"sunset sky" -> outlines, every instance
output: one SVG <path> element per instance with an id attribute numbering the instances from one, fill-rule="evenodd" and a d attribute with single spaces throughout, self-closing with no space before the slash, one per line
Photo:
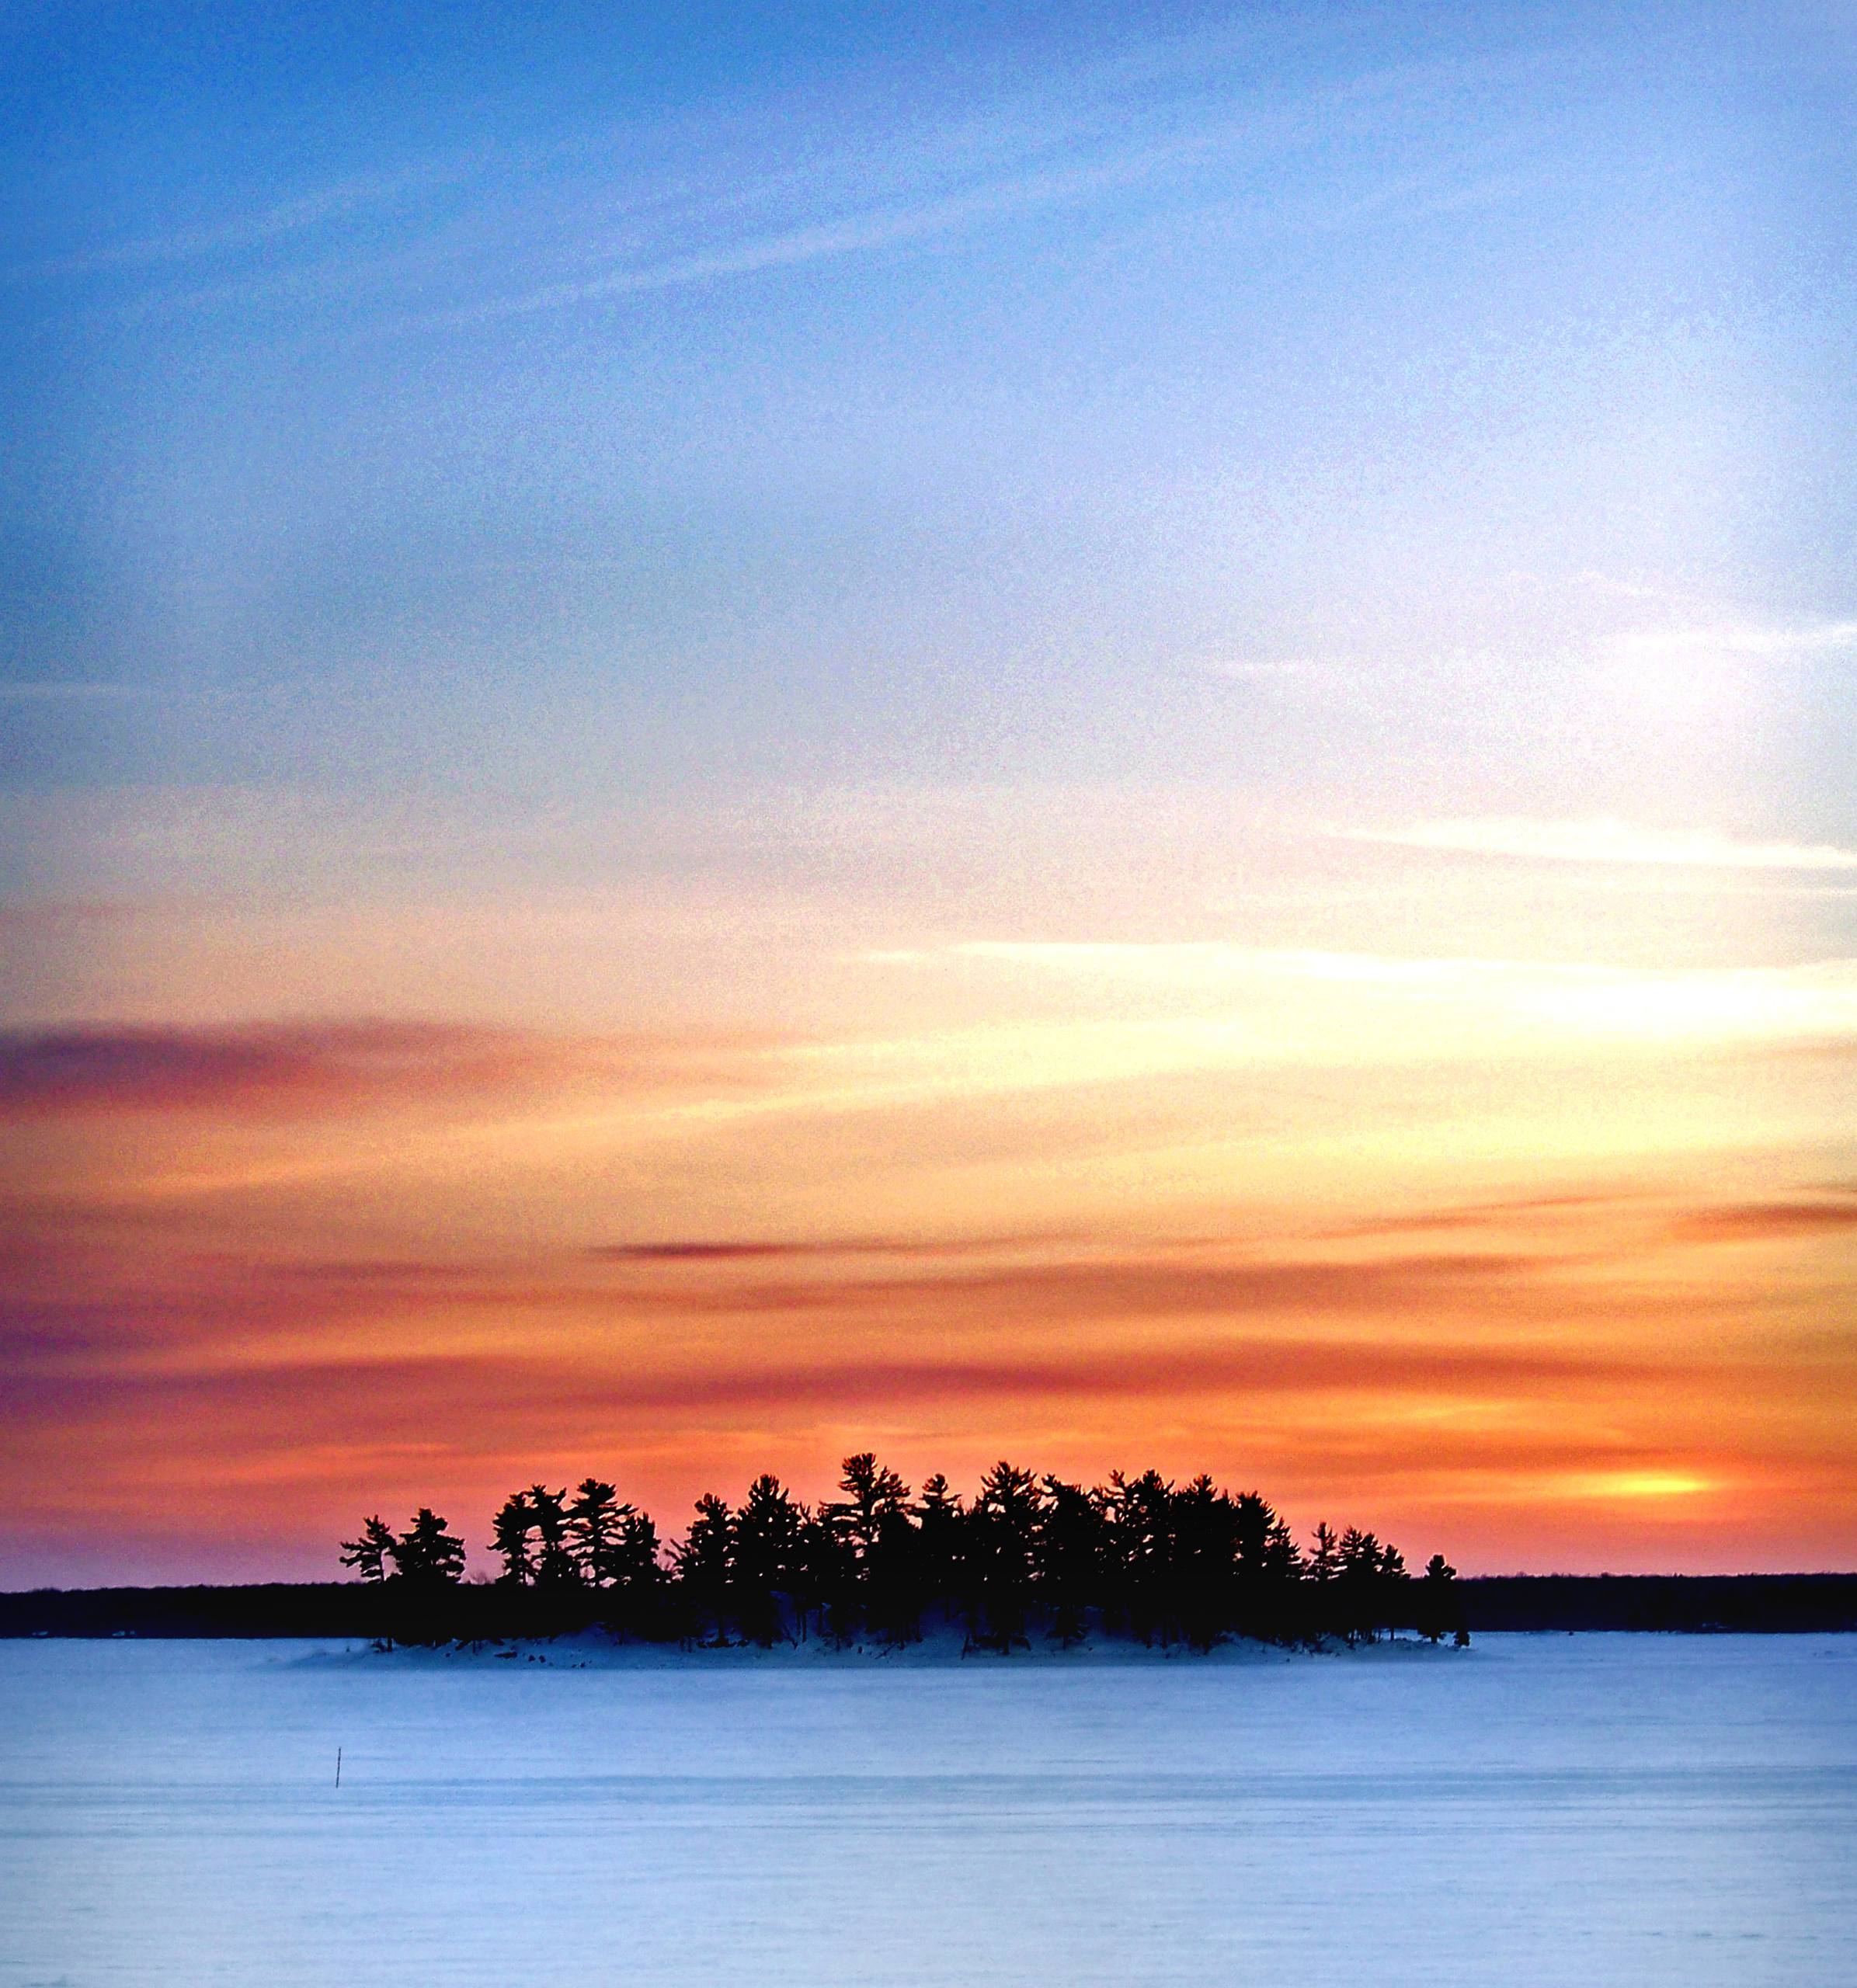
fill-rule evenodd
<path id="1" fill-rule="evenodd" d="M 812 1498 L 852 1448 L 965 1488 L 998 1455 L 1088 1479 L 1149 1464 L 1265 1490 L 1298 1527 L 1354 1521 L 1469 1570 L 1849 1568 L 1857 1552 L 1857 19 L 1845 5 L 140 6 L 28 2 L 0 26 L 0 1151 L 5 1154 L 0 1583 L 331 1575 L 360 1515 L 434 1503 L 479 1548 L 503 1493 L 599 1472 L 679 1531 L 694 1496 L 772 1468 Z"/>

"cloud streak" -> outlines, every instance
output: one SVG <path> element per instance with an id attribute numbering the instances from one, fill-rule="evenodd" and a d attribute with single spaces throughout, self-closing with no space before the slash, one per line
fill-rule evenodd
<path id="1" fill-rule="evenodd" d="M 506 1092 L 592 1076 L 617 1091 L 657 1090 L 682 1083 L 713 1086 L 726 1059 L 711 1044 L 652 1038 L 574 1038 L 519 1030 L 419 1020 L 354 1020 L 192 1027 L 158 1026 L 0 1030 L 0 1121 L 119 1112 L 148 1114 L 297 1114 L 351 1110 L 424 1098 Z M 746 1064 L 736 1056 L 732 1080 L 741 1082 Z"/>
<path id="2" fill-rule="evenodd" d="M 1857 1196 L 1840 1201 L 1793 1201 L 1735 1204 L 1699 1210 L 1684 1216 L 1673 1227 L 1672 1233 L 1680 1240 L 1710 1242 L 1753 1241 L 1789 1241 L 1820 1236 L 1828 1238 L 1857 1231 Z"/>
<path id="3" fill-rule="evenodd" d="M 1448 1338 L 1417 1347 L 1341 1342 L 1317 1337 L 1263 1340 L 1234 1336 L 1219 1343 L 1059 1356 L 881 1357 L 851 1361 L 744 1361 L 727 1368 L 645 1371 L 567 1354 L 390 1354 L 363 1362 L 306 1360 L 283 1365 L 204 1367 L 165 1373 L 49 1372 L 22 1378 L 13 1401 L 18 1412 L 160 1406 L 242 1416 L 311 1437 L 318 1410 L 331 1441 L 360 1425 L 379 1440 L 405 1433 L 410 1402 L 426 1427 L 457 1426 L 492 1412 L 558 1405 L 584 1420 L 610 1414 L 699 1416 L 720 1409 L 849 1412 L 1005 1399 L 1032 1400 L 1424 1392 L 1509 1395 L 1548 1387 L 1654 1384 L 1691 1366 L 1610 1352 L 1495 1347 Z"/>
<path id="4" fill-rule="evenodd" d="M 584 308 L 971 234 L 1061 206 L 1103 205 L 1132 191 L 1272 231 L 1358 225 L 1503 197 L 1532 179 L 1499 147 L 1464 138 L 1447 165 L 1419 173 L 1375 148 L 1462 89 L 1501 82 L 1542 57 L 1495 54 L 1372 61 L 1336 47 L 1337 71 L 1320 81 L 1276 78 L 1262 54 L 1268 32 L 1250 26 L 1157 39 L 1096 61 L 1074 62 L 1035 82 L 899 108 L 893 93 L 841 75 L 829 110 L 835 142 L 796 157 L 779 137 L 796 108 L 791 99 L 714 106 L 697 118 L 552 135 L 544 143 L 459 151 L 346 176 L 239 211 L 113 243 L 81 244 L 17 273 L 43 280 L 115 278 L 137 287 L 110 308 L 137 315 L 287 301 L 312 310 L 356 303 L 389 329 L 433 328 Z M 1313 152 L 1323 161 L 1317 191 L 1292 208 L 1283 201 L 1282 159 Z M 162 287 L 163 271 L 195 271 L 187 286 Z"/>
<path id="5" fill-rule="evenodd" d="M 1752 871 L 1857 871 L 1857 850 L 1823 843 L 1741 840 L 1710 831 L 1666 831 L 1608 818 L 1584 821 L 1554 821 L 1513 817 L 1443 818 L 1402 829 L 1330 828 L 1329 834 L 1350 841 L 1447 853 L 1554 863 Z"/>
<path id="6" fill-rule="evenodd" d="M 325 1110 L 439 1090 L 497 1089 L 546 1069 L 553 1058 L 537 1041 L 506 1031 L 425 1023 L 356 1021 L 224 1027 L 76 1028 L 0 1033 L 0 1117 L 27 1117 L 86 1111 Z"/>

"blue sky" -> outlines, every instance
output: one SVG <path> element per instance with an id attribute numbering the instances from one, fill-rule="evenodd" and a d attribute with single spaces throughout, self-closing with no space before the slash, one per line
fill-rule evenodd
<path id="1" fill-rule="evenodd" d="M 550 10 L 539 23 L 493 9 L 26 10 L 14 19 L 3 326 L 16 443 L 5 472 L 9 680 L 71 687 L 13 700 L 10 776 L 26 784 L 308 781 L 342 789 L 486 777 L 525 794 L 638 784 L 1115 780 L 1289 785 L 1383 813 L 1412 779 L 1447 809 L 1619 808 L 1646 793 L 1641 754 L 1608 752 L 1617 714 L 1582 708 L 1581 666 L 1608 639 L 1734 625 L 1810 632 L 1848 615 L 1852 506 L 1851 34 L 1831 9 L 1320 8 L 1039 12 L 895 10 Z M 1848 735 L 1848 652 L 1776 665 L 1795 721 L 1765 764 L 1714 798 L 1742 825 L 1843 830 Z M 1650 803 L 1678 815 L 1712 799 L 1653 782 Z"/>

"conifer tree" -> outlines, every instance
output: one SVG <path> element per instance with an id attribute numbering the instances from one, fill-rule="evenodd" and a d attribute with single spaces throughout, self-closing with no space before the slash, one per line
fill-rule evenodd
<path id="1" fill-rule="evenodd" d="M 423 1506 L 415 1514 L 408 1529 L 399 1535 L 391 1550 L 396 1571 L 409 1586 L 429 1589 L 455 1583 L 461 1580 L 467 1555 L 464 1540 L 448 1531 L 445 1520 Z"/>
<path id="2" fill-rule="evenodd" d="M 817 1518 L 826 1537 L 815 1542 L 811 1568 L 832 1618 L 833 1632 L 842 1642 L 864 1627 L 877 1625 L 876 1618 L 895 1614 L 902 1600 L 896 1590 L 904 1562 L 913 1559 L 906 1518 L 908 1487 L 899 1474 L 878 1464 L 872 1452 L 861 1452 L 843 1459 L 839 1488 L 844 1496 L 822 1506 Z"/>
<path id="3" fill-rule="evenodd" d="M 1191 1646 L 1208 1649 L 1234 1626 L 1242 1626 L 1247 1600 L 1255 1614 L 1257 1599 L 1241 1595 L 1246 1504 L 1215 1487 L 1209 1476 L 1201 1474 L 1173 1496 L 1170 1507 L 1170 1540 L 1167 1557 L 1168 1615 Z"/>
<path id="4" fill-rule="evenodd" d="M 845 1497 L 822 1507 L 821 1517 L 849 1541 L 861 1561 L 867 1560 L 875 1548 L 884 1518 L 906 1510 L 909 1493 L 908 1486 L 896 1472 L 878 1465 L 872 1452 L 861 1452 L 843 1459 L 840 1487 Z"/>
<path id="5" fill-rule="evenodd" d="M 725 1501 L 713 1493 L 700 1497 L 687 1538 L 673 1552 L 674 1564 L 686 1617 L 687 1634 L 718 1642 L 726 1642 L 732 1546 L 731 1515 Z"/>
<path id="6" fill-rule="evenodd" d="M 925 1604 L 925 1565 L 920 1533 L 906 1508 L 885 1510 L 878 1517 L 877 1536 L 868 1562 L 862 1603 L 868 1625 L 877 1635 L 892 1644 L 907 1643 L 920 1639 Z"/>
<path id="7" fill-rule="evenodd" d="M 1131 1481 L 1118 1472 L 1111 1475 L 1108 1500 L 1112 1545 L 1118 1574 L 1121 1614 L 1125 1626 L 1145 1644 L 1171 1639 L 1174 1487 L 1153 1468 Z"/>
<path id="8" fill-rule="evenodd" d="M 1034 1555 L 1042 1494 L 1035 1474 L 1001 1460 L 985 1475 L 967 1520 L 968 1617 L 969 1639 L 976 1646 L 995 1648 L 1003 1654 L 1026 1646 Z"/>
<path id="9" fill-rule="evenodd" d="M 619 1502 L 614 1486 L 589 1476 L 581 1482 L 566 1509 L 565 1527 L 568 1552 L 580 1579 L 593 1587 L 610 1586 L 617 1576 L 616 1555 L 624 1518 L 631 1515 L 632 1508 Z"/>
<path id="10" fill-rule="evenodd" d="M 526 1494 L 531 1525 L 537 1541 L 534 1580 L 537 1587 L 557 1594 L 576 1583 L 579 1573 L 569 1546 L 566 1489 L 551 1491 L 540 1482 L 531 1485 Z"/>
<path id="11" fill-rule="evenodd" d="M 961 1579 L 965 1514 L 960 1498 L 951 1490 L 946 1475 L 937 1472 L 925 1479 L 909 1514 L 914 1523 L 922 1608 L 943 1608 L 950 1605 Z"/>
<path id="12" fill-rule="evenodd" d="M 505 1563 L 502 1579 L 510 1586 L 523 1587 L 534 1580 L 535 1565 L 532 1545 L 533 1515 L 526 1493 L 512 1493 L 492 1517 L 492 1549 Z"/>
<path id="13" fill-rule="evenodd" d="M 732 1524 L 731 1607 L 737 1626 L 753 1641 L 769 1646 L 784 1632 L 782 1599 L 791 1596 L 802 1573 L 802 1551 L 808 1517 L 774 1475 L 764 1474 L 755 1479 Z"/>
<path id="14" fill-rule="evenodd" d="M 1051 1634 L 1066 1649 L 1083 1639 L 1088 1609 L 1100 1595 L 1106 1527 L 1099 1504 L 1080 1486 L 1048 1475 L 1042 1480 L 1043 1502 L 1037 1517 L 1036 1553 L 1038 1599 L 1049 1614 Z"/>
<path id="15" fill-rule="evenodd" d="M 387 1578 L 388 1562 L 395 1554 L 397 1544 L 393 1532 L 377 1514 L 365 1519 L 359 1539 L 342 1542 L 341 1563 L 355 1569 L 361 1581 L 380 1583 Z"/>
<path id="16" fill-rule="evenodd" d="M 1446 1632 L 1457 1629 L 1462 1621 L 1453 1586 L 1457 1573 L 1441 1554 L 1434 1554 L 1428 1561 L 1414 1597 L 1418 1628 L 1427 1640 L 1435 1646 Z"/>

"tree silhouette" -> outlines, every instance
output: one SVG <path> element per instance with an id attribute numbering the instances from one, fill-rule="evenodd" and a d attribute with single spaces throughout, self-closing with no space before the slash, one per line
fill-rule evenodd
<path id="1" fill-rule="evenodd" d="M 699 1499 L 686 1539 L 673 1553 L 684 1610 L 687 1634 L 718 1642 L 726 1642 L 732 1551 L 731 1515 L 725 1501 L 715 1493 L 707 1493 Z"/>
<path id="2" fill-rule="evenodd" d="M 897 1472 L 878 1465 L 872 1452 L 861 1452 L 843 1459 L 839 1487 L 844 1496 L 822 1506 L 817 1519 L 826 1537 L 815 1542 L 812 1562 L 815 1587 L 828 1604 L 833 1633 L 844 1641 L 868 1625 L 892 1638 L 906 1633 L 910 1600 L 902 1594 L 914 1556 L 913 1530 L 907 1522 L 908 1486 Z"/>
<path id="3" fill-rule="evenodd" d="M 535 1562 L 532 1544 L 534 1517 L 526 1494 L 520 1492 L 511 1494 L 492 1517 L 492 1549 L 505 1562 L 502 1579 L 511 1586 L 521 1587 L 530 1583 L 535 1577 Z"/>
<path id="4" fill-rule="evenodd" d="M 1414 1599 L 1417 1628 L 1428 1641 L 1435 1645 L 1447 1633 L 1461 1627 L 1462 1618 L 1454 1585 L 1457 1573 L 1441 1554 L 1434 1554 L 1427 1564 Z"/>
<path id="5" fill-rule="evenodd" d="M 768 1647 L 785 1632 L 782 1598 L 791 1597 L 802 1577 L 808 1514 L 793 1501 L 777 1477 L 765 1473 L 755 1479 L 732 1524 L 731 1600 L 736 1625 L 751 1640 Z"/>
<path id="6" fill-rule="evenodd" d="M 1172 1584 L 1174 1496 L 1172 1485 L 1152 1468 L 1131 1480 L 1114 1472 L 1104 1500 L 1114 1566 L 1118 1618 L 1145 1645 L 1169 1636 Z"/>
<path id="7" fill-rule="evenodd" d="M 951 1491 L 947 1477 L 938 1472 L 925 1479 L 909 1514 L 914 1524 L 918 1568 L 919 1611 L 951 1606 L 962 1580 L 965 1515 L 960 1497 Z"/>
<path id="8" fill-rule="evenodd" d="M 1298 1625 L 1294 1585 L 1302 1572 L 1302 1556 L 1288 1527 L 1261 1494 L 1254 1492 L 1242 1494 L 1233 1503 L 1235 1604 L 1231 1618 L 1243 1634 L 1278 1640 L 1294 1633 Z"/>
<path id="9" fill-rule="evenodd" d="M 1397 1548 L 1389 1543 L 1381 1545 L 1375 1591 L 1377 1602 L 1378 1626 L 1385 1626 L 1389 1636 L 1396 1635 L 1400 1625 L 1410 1618 L 1410 1593 L 1411 1584 L 1403 1555 Z"/>
<path id="10" fill-rule="evenodd" d="M 1001 1460 L 982 1477 L 979 1493 L 968 1514 L 965 1609 L 970 1644 L 1008 1653 L 1014 1648 L 1028 1646 L 1028 1618 L 1042 1493 L 1035 1474 Z"/>
<path id="11" fill-rule="evenodd" d="M 624 1520 L 631 1515 L 632 1507 L 619 1503 L 614 1486 L 589 1476 L 581 1482 L 565 1511 L 566 1549 L 579 1577 L 590 1587 L 610 1587 L 619 1576 L 617 1555 Z"/>
<path id="12" fill-rule="evenodd" d="M 1378 1624 L 1381 1548 L 1375 1534 L 1351 1527 L 1344 1531 L 1337 1546 L 1337 1573 L 1335 1583 L 1339 1628 L 1350 1642 L 1375 1640 Z"/>
<path id="13" fill-rule="evenodd" d="M 461 1580 L 466 1559 L 464 1541 L 448 1531 L 445 1520 L 423 1506 L 416 1511 L 408 1529 L 398 1536 L 390 1550 L 395 1570 L 408 1585 L 428 1590 L 456 1583 Z"/>
<path id="14" fill-rule="evenodd" d="M 846 1496 L 841 1500 L 826 1504 L 820 1514 L 833 1528 L 848 1539 L 861 1559 L 868 1559 L 877 1545 L 883 1518 L 905 1510 L 909 1495 L 908 1486 L 896 1472 L 878 1465 L 872 1452 L 861 1452 L 843 1459 L 839 1487 Z"/>
<path id="15" fill-rule="evenodd" d="M 392 1531 L 377 1514 L 365 1519 L 359 1539 L 342 1542 L 341 1564 L 354 1568 L 363 1581 L 378 1583 L 386 1580 L 388 1561 L 395 1555 L 397 1544 Z"/>
<path id="16" fill-rule="evenodd" d="M 1241 1558 L 1247 1500 L 1234 1501 L 1203 1473 L 1171 1497 L 1170 1507 L 1170 1545 L 1167 1555 L 1165 1628 L 1176 1623 L 1184 1639 L 1195 1648 L 1208 1649 L 1221 1639 L 1247 1600 L 1255 1613 L 1258 1599 L 1240 1594 Z"/>
<path id="17" fill-rule="evenodd" d="M 907 1643 L 920 1639 L 925 1605 L 923 1550 L 920 1532 L 906 1509 L 885 1510 L 878 1517 L 877 1537 L 868 1565 L 863 1601 L 867 1621 L 875 1634 L 892 1644 Z"/>
<path id="18" fill-rule="evenodd" d="M 534 1576 L 535 1586 L 558 1597 L 579 1581 L 579 1571 L 569 1545 L 566 1490 L 550 1491 L 539 1482 L 530 1486 L 526 1495 L 530 1524 L 537 1542 Z"/>
<path id="19" fill-rule="evenodd" d="M 1039 1599 L 1049 1614 L 1052 1635 L 1066 1649 L 1082 1640 L 1086 1632 L 1087 1611 L 1100 1597 L 1107 1536 L 1106 1522 L 1098 1503 L 1080 1486 L 1048 1475 L 1042 1481 L 1043 1501 L 1035 1518 Z"/>
<path id="20" fill-rule="evenodd" d="M 649 1634 L 656 1632 L 662 1615 L 669 1576 L 662 1562 L 656 1526 L 647 1514 L 628 1507 L 621 1522 L 612 1559 L 614 1599 L 611 1611 L 614 1626 Z"/>

